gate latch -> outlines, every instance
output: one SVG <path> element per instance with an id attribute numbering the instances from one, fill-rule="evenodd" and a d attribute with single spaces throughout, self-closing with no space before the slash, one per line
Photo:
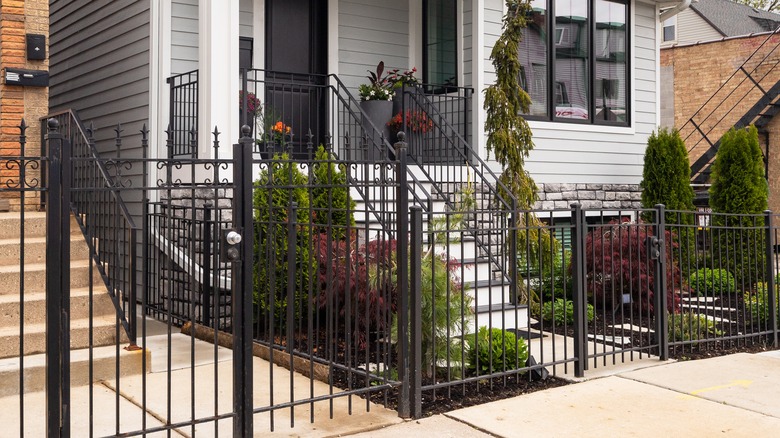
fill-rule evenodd
<path id="1" fill-rule="evenodd" d="M 659 260 L 661 253 L 661 248 L 662 240 L 655 236 L 649 236 L 648 239 L 648 247 L 649 255 L 651 260 Z"/>
<path id="2" fill-rule="evenodd" d="M 223 259 L 231 262 L 240 260 L 240 254 L 239 245 L 243 239 L 238 230 L 234 229 L 222 230 L 222 236 L 220 248 L 221 248 L 221 256 Z"/>

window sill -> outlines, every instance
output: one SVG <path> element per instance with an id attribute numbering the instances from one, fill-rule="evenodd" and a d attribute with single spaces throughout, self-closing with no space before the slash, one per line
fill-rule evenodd
<path id="1" fill-rule="evenodd" d="M 563 131 L 595 132 L 619 134 L 635 134 L 636 132 L 634 126 L 616 126 L 587 123 L 558 122 L 552 121 L 528 120 L 529 127 L 533 130 L 536 129 L 543 129 Z"/>

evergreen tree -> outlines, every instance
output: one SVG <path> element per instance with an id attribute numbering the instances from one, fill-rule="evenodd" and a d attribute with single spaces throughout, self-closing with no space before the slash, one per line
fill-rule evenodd
<path id="1" fill-rule="evenodd" d="M 521 69 L 518 51 L 531 9 L 530 0 L 506 0 L 507 13 L 503 18 L 502 32 L 492 50 L 490 57 L 496 73 L 496 81 L 485 90 L 484 108 L 486 115 L 485 128 L 487 149 L 502 166 L 503 172 L 499 177 L 498 192 L 505 201 L 516 200 L 516 204 L 507 207 L 530 211 L 537 199 L 537 187 L 532 177 L 524 168 L 524 161 L 534 147 L 531 130 L 522 114 L 528 113 L 531 102 L 530 96 L 518 85 Z M 542 271 L 552 268 L 554 255 L 558 253 L 560 247 L 551 234 L 543 226 L 535 214 L 523 212 L 517 215 L 517 243 L 522 252 L 518 260 L 538 266 L 534 268 Z M 520 300 L 534 307 L 537 300 L 535 291 L 521 291 Z M 520 271 L 525 271 L 526 266 L 520 266 Z"/>
<path id="2" fill-rule="evenodd" d="M 752 126 L 746 129 L 732 129 L 723 136 L 712 169 L 712 185 L 710 189 L 710 205 L 714 213 L 726 213 L 713 216 L 713 224 L 722 228 L 714 231 L 714 259 L 726 260 L 725 268 L 732 272 L 739 287 L 748 288 L 765 278 L 764 267 L 765 256 L 763 230 L 759 228 L 765 224 L 761 215 L 768 207 L 768 185 L 764 175 L 764 165 L 756 128 Z"/>
<path id="3" fill-rule="evenodd" d="M 693 201 L 694 195 L 690 182 L 690 167 L 688 155 L 685 145 L 678 132 L 674 130 L 661 129 L 658 133 L 654 133 L 650 136 L 644 158 L 643 179 L 640 185 L 642 192 L 642 207 L 651 208 L 658 204 L 664 204 L 667 209 L 690 211 L 694 209 Z M 669 214 L 666 222 L 692 224 L 692 218 L 689 214 L 678 218 L 676 214 Z"/>

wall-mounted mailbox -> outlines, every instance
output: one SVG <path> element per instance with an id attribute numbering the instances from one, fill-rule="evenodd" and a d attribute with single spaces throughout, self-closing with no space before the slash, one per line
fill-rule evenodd
<path id="1" fill-rule="evenodd" d="M 46 44 L 45 35 L 35 34 L 26 34 L 26 51 L 28 60 L 46 60 Z"/>
<path id="2" fill-rule="evenodd" d="M 31 86 L 38 87 L 47 87 L 49 84 L 49 75 L 48 71 L 42 70 L 30 70 L 22 69 L 6 68 L 4 72 L 5 84 L 8 85 Z"/>

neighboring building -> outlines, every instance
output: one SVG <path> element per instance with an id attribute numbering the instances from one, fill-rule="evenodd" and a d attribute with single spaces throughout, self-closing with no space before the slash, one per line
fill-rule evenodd
<path id="1" fill-rule="evenodd" d="M 661 125 L 679 130 L 689 150 L 694 186 L 704 191 L 708 186 L 711 166 L 721 136 L 731 127 L 755 124 L 759 129 L 761 145 L 764 150 L 767 175 L 770 187 L 770 209 L 780 210 L 780 168 L 776 159 L 769 159 L 780 152 L 780 123 L 775 116 L 778 111 L 776 104 L 780 87 L 780 36 L 776 31 L 780 25 L 780 15 L 760 11 L 725 0 L 700 0 L 678 16 L 678 43 L 662 46 L 660 67 L 661 87 Z M 710 29 L 718 29 L 715 39 L 705 40 L 701 37 L 709 34 L 692 24 L 690 17 L 695 16 L 705 20 Z M 696 42 L 681 43 L 686 34 L 684 27 L 695 30 L 693 34 L 701 35 Z M 689 25 L 683 26 L 683 17 Z"/>
<path id="2" fill-rule="evenodd" d="M 780 27 L 780 14 L 769 12 L 734 2 L 730 0 L 693 0 L 689 8 L 675 16 L 663 22 L 662 48 L 678 45 L 685 45 L 713 40 L 726 37 L 742 36 L 773 31 Z"/>
<path id="3" fill-rule="evenodd" d="M 0 2 L 0 64 L 4 77 L 0 84 L 0 154 L 8 156 L 17 156 L 21 155 L 36 156 L 41 154 L 40 131 L 41 125 L 39 119 L 47 115 L 48 109 L 48 88 L 44 86 L 25 86 L 14 84 L 15 74 L 19 69 L 34 70 L 42 74 L 48 70 L 47 42 L 48 38 L 48 0 L 17 0 Z M 19 177 L 19 169 L 15 167 L 9 169 L 3 168 L 0 172 L 4 185 L 8 179 L 11 184 L 17 184 Z M 29 127 L 26 132 L 27 138 L 26 151 L 19 151 L 19 126 L 23 118 Z M 0 210 L 7 210 L 9 202 L 12 209 L 19 209 L 21 200 L 17 195 L 0 202 Z M 35 208 L 40 204 L 36 195 L 32 190 L 25 198 L 26 208 Z M 36 179 L 38 167 L 27 164 L 25 179 L 30 183 Z M 27 40 L 31 35 L 31 44 Z"/>
<path id="4" fill-rule="evenodd" d="M 495 80 L 489 53 L 502 28 L 503 0 L 435 0 L 388 2 L 372 0 L 318 2 L 307 0 L 171 0 L 69 2 L 51 0 L 52 50 L 51 109 L 73 108 L 98 127 L 98 141 L 114 134 L 106 127 L 123 120 L 125 132 L 135 132 L 146 122 L 161 144 L 171 116 L 169 77 L 197 69 L 198 94 L 197 123 L 199 133 L 211 132 L 214 126 L 237 128 L 226 133 L 228 139 L 238 138 L 239 115 L 235 105 L 240 87 L 239 64 L 272 70 L 336 74 L 352 93 L 381 59 L 390 67 L 409 68 L 415 65 L 424 81 L 475 89 L 467 109 L 470 144 L 482 157 L 486 157 L 482 90 Z M 544 207 L 565 207 L 578 198 L 593 206 L 624 207 L 637 204 L 646 139 L 658 125 L 658 45 L 660 41 L 659 7 L 679 5 L 679 1 L 649 1 L 595 0 L 574 2 L 534 0 L 533 23 L 525 40 L 524 77 L 518 79 L 535 100 L 529 118 L 536 146 L 526 166 L 538 183 L 559 193 L 545 199 Z M 577 186 L 583 193 L 572 197 Z M 549 14 L 555 4 L 556 17 Z"/>

